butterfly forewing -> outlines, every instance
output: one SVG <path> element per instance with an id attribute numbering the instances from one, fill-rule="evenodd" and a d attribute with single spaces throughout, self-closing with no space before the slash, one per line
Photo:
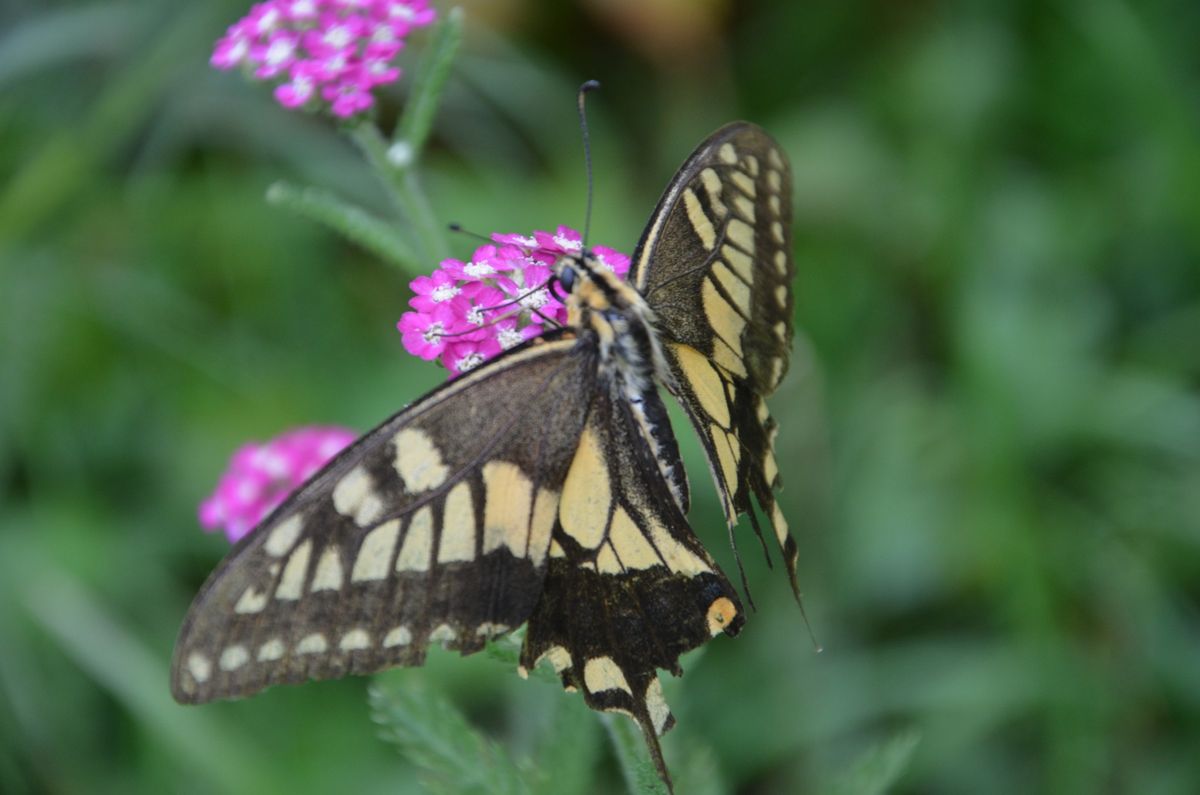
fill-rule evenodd
<path id="1" fill-rule="evenodd" d="M 420 664 L 431 641 L 467 652 L 479 649 L 488 638 L 524 623 L 540 597 L 562 481 L 573 458 L 594 385 L 595 362 L 577 352 L 571 339 L 533 343 L 443 387 L 368 433 L 295 494 L 235 548 L 202 589 L 185 620 L 173 661 L 172 687 L 178 701 L 193 702 L 248 695 L 272 684 L 374 671 L 388 666 Z"/>
<path id="2" fill-rule="evenodd" d="M 656 315 L 662 347 L 675 382 L 670 387 L 682 402 L 703 442 L 731 526 L 740 513 L 751 513 L 754 497 L 771 521 L 795 587 L 796 547 L 772 493 L 779 477 L 772 444 L 776 426 L 763 400 L 777 388 L 787 368 L 792 336 L 791 172 L 785 154 L 763 130 L 749 123 L 735 123 L 718 130 L 697 148 L 667 188 L 636 251 L 630 277 Z"/>

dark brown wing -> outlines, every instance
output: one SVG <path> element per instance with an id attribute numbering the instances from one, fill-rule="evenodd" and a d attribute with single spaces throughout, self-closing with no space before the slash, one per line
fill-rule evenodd
<path id="1" fill-rule="evenodd" d="M 595 380 L 595 362 L 569 338 L 528 344 L 442 387 L 365 435 L 301 488 L 231 551 L 197 596 L 182 627 L 172 666 L 172 689 L 177 701 L 191 703 L 249 695 L 269 685 L 375 671 L 390 666 L 420 664 L 431 641 L 468 653 L 480 649 L 487 639 L 526 622 L 541 593 L 563 479 L 575 453 Z"/>
<path id="2" fill-rule="evenodd" d="M 754 497 L 771 522 L 795 589 L 797 549 L 773 495 L 779 476 L 772 445 L 776 428 L 764 401 L 777 387 L 787 369 L 792 334 L 791 172 L 784 152 L 766 133 L 755 125 L 742 122 L 722 127 L 695 150 L 667 188 L 634 255 L 630 278 L 656 314 L 660 338 L 674 379 L 671 389 L 683 404 L 701 438 L 731 527 L 740 513 L 749 513 L 758 530 L 751 503 Z"/>

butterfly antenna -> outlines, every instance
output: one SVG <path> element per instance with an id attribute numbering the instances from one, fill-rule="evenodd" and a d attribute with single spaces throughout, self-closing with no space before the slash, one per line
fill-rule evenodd
<path id="1" fill-rule="evenodd" d="M 584 151 L 587 180 L 587 200 L 583 235 L 582 240 L 582 251 L 586 252 L 589 236 L 593 202 L 593 172 L 591 159 L 590 140 L 585 107 L 585 98 L 587 93 L 600 88 L 600 83 L 594 79 L 582 83 L 578 92 L 577 99 L 581 133 Z"/>
<path id="2" fill-rule="evenodd" d="M 466 229 L 457 223 L 449 223 L 447 227 L 449 231 L 460 234 L 476 239 L 485 243 L 494 245 L 496 241 L 487 236 Z"/>

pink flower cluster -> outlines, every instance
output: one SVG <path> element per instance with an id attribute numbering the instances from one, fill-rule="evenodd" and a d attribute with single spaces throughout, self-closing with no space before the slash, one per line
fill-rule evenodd
<path id="1" fill-rule="evenodd" d="M 199 518 L 202 525 L 209 531 L 221 528 L 232 543 L 245 535 L 282 502 L 286 497 L 356 438 L 355 432 L 335 427 L 303 427 L 288 432 L 267 442 L 245 444 L 234 453 L 214 492 L 199 507 Z"/>
<path id="2" fill-rule="evenodd" d="M 417 277 L 410 285 L 416 296 L 408 302 L 414 311 L 406 312 L 397 323 L 406 351 L 425 360 L 440 359 L 452 378 L 473 368 L 502 352 L 542 333 L 547 325 L 566 324 L 566 308 L 550 286 L 554 263 L 564 255 L 579 254 L 583 248 L 579 232 L 561 225 L 554 234 L 537 230 L 531 237 L 512 234 L 492 234 L 495 244 L 479 247 L 468 262 L 452 259 L 444 260 L 431 276 Z M 600 268 L 607 268 L 622 278 L 628 273 L 630 257 L 612 249 L 599 246 L 590 249 Z"/>
<path id="3" fill-rule="evenodd" d="M 436 14 L 426 0 L 270 0 L 254 5 L 247 16 L 232 25 L 216 45 L 209 63 L 221 70 L 244 67 L 255 79 L 275 82 L 275 97 L 285 108 L 327 106 L 335 116 L 346 118 L 373 106 L 373 88 L 396 81 L 401 71 L 393 63 L 410 30 L 431 24 Z"/>

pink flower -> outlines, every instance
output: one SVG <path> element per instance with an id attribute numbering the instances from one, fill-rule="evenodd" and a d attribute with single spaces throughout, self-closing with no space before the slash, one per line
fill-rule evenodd
<path id="1" fill-rule="evenodd" d="M 247 443 L 234 453 L 214 492 L 199 507 L 199 521 L 206 530 L 223 529 L 229 540 L 235 542 L 245 535 L 281 503 L 293 491 L 354 440 L 357 435 L 352 431 L 335 427 L 302 427 L 288 432 L 265 443 Z"/>
<path id="2" fill-rule="evenodd" d="M 543 333 L 550 327 L 566 324 L 566 307 L 551 288 L 554 263 L 563 256 L 579 256 L 583 249 L 580 233 L 568 227 L 559 227 L 554 234 L 539 231 L 529 236 L 510 234 L 492 234 L 495 244 L 478 247 L 469 260 L 445 259 L 431 276 L 416 277 L 410 285 L 416 295 L 408 302 L 414 311 L 404 313 L 398 324 L 406 351 L 425 360 L 439 359 L 453 378 L 514 347 Z M 595 247 L 589 251 L 596 268 L 609 270 L 622 278 L 628 273 L 630 258 L 611 248 Z"/>
<path id="3" fill-rule="evenodd" d="M 426 0 L 269 0 L 254 5 L 246 16 L 233 25 L 216 44 L 209 63 L 222 71 L 242 66 L 251 78 L 272 83 L 277 101 L 286 108 L 325 109 L 343 119 L 362 113 L 374 105 L 373 89 L 397 81 L 402 72 L 394 63 L 406 37 L 413 29 L 430 25 L 437 16 Z"/>

